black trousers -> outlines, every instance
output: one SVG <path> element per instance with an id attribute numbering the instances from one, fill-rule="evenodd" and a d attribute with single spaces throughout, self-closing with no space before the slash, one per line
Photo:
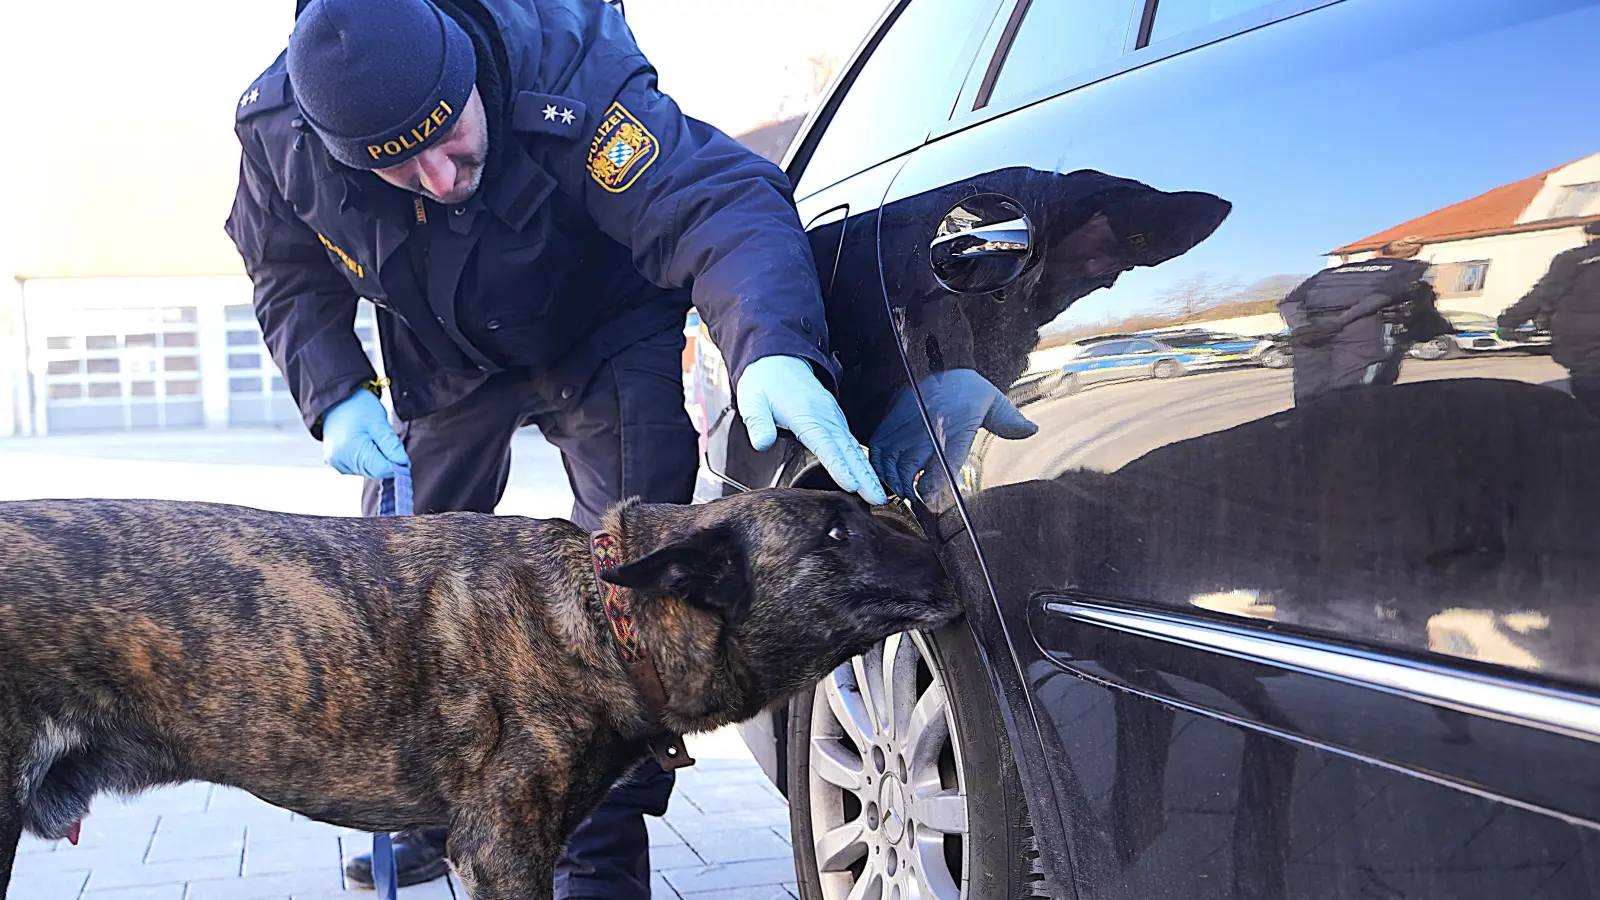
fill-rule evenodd
<path id="1" fill-rule="evenodd" d="M 1578 372 L 1570 372 L 1570 389 L 1572 394 L 1588 412 L 1600 418 L 1600 373 Z"/>
<path id="2" fill-rule="evenodd" d="M 398 427 L 412 465 L 415 512 L 474 511 L 491 514 L 503 495 L 510 469 L 512 436 L 518 428 L 532 423 L 559 449 L 575 499 L 571 519 L 580 526 L 594 531 L 608 506 L 631 495 L 648 502 L 689 503 L 693 497 L 699 439 L 685 408 L 681 372 L 682 332 L 673 328 L 625 348 L 601 365 L 574 405 L 541 400 L 533 374 L 509 372 L 496 375 L 461 403 Z M 650 896 L 648 838 L 644 815 L 664 815 L 675 779 L 651 759 L 616 786 L 573 836 L 556 873 L 555 896 L 560 900 L 641 900 Z M 369 480 L 363 492 L 363 515 L 377 515 L 378 484 Z"/>

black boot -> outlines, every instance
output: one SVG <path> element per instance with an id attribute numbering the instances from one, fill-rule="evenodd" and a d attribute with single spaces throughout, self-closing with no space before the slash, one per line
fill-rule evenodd
<path id="1" fill-rule="evenodd" d="M 445 844 L 448 831 L 441 827 L 395 833 L 392 838 L 399 888 L 427 882 L 445 876 L 448 870 L 445 852 Z M 375 887 L 370 852 L 355 857 L 346 863 L 344 872 L 353 885 L 370 889 Z"/>

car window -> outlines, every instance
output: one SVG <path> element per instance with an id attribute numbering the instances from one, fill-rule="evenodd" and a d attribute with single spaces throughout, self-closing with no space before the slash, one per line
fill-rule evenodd
<path id="1" fill-rule="evenodd" d="M 1128 43 L 1130 29 L 1136 28 L 1138 14 L 1144 4 L 1142 0 L 1041 0 L 1027 4 L 1021 24 L 1008 48 L 989 97 L 1002 99 L 1051 84 L 1121 55 Z"/>
<path id="2" fill-rule="evenodd" d="M 1129 343 L 1123 352 L 1128 353 L 1144 353 L 1155 352 L 1160 348 L 1153 342 L 1148 340 L 1141 340 Z"/>
<path id="3" fill-rule="evenodd" d="M 984 4 L 983 0 L 911 0 L 891 24 L 849 85 L 800 175 L 796 195 L 802 198 L 854 174 L 918 147 L 922 143 L 932 124 L 950 112 L 957 88 L 948 77 Z"/>
<path id="4" fill-rule="evenodd" d="M 1154 43 L 1187 32 L 1192 31 L 1221 20 L 1277 1 L 1273 0 L 1159 0 L 1155 10 L 1148 43 Z"/>
<path id="5" fill-rule="evenodd" d="M 1130 342 L 1124 341 L 1113 341 L 1094 347 L 1087 356 L 1100 357 L 1119 355 L 1126 352 Z"/>

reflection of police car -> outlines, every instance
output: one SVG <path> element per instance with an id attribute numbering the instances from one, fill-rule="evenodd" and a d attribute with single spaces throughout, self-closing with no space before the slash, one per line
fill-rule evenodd
<path id="1" fill-rule="evenodd" d="M 1165 379 L 1180 377 L 1188 373 L 1250 363 L 1261 342 L 1235 336 L 1203 332 L 1185 332 L 1176 334 L 1117 336 L 1082 342 L 1084 351 L 1061 367 L 1061 379 L 1052 392 L 1075 393 L 1085 385 L 1119 380 L 1148 378 Z"/>
<path id="2" fill-rule="evenodd" d="M 1177 349 L 1201 351 L 1213 354 L 1225 362 L 1260 364 L 1260 357 L 1271 348 L 1273 342 L 1269 339 L 1200 329 L 1192 329 L 1181 332 L 1144 332 L 1139 336 L 1148 336 L 1157 338 L 1167 345 Z"/>
<path id="3" fill-rule="evenodd" d="M 1449 321 L 1454 330 L 1454 334 L 1442 335 L 1431 340 L 1417 343 L 1407 352 L 1410 356 L 1425 360 L 1458 358 L 1469 353 L 1515 350 L 1547 346 L 1550 342 L 1550 333 L 1529 323 L 1516 330 L 1525 340 L 1507 341 L 1496 334 L 1496 321 L 1491 317 L 1478 313 L 1455 311 L 1441 311 L 1442 315 Z"/>

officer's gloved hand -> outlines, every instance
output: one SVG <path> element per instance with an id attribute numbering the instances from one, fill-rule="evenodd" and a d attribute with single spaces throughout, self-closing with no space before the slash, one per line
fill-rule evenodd
<path id="1" fill-rule="evenodd" d="M 1290 345 L 1297 348 L 1314 348 L 1322 346 L 1332 339 L 1341 330 L 1339 326 L 1332 322 L 1313 322 L 1292 331 L 1289 338 Z"/>
<path id="2" fill-rule="evenodd" d="M 753 448 L 763 452 L 775 443 L 777 427 L 788 429 L 818 460 L 841 489 L 858 494 L 869 503 L 880 504 L 888 502 L 882 486 L 878 482 L 837 401 L 817 379 L 808 360 L 789 356 L 765 356 L 747 365 L 735 388 L 736 400 Z"/>
<path id="3" fill-rule="evenodd" d="M 409 460 L 402 443 L 390 424 L 385 408 L 374 394 L 364 388 L 356 391 L 352 396 L 329 409 L 323 416 L 323 445 L 325 461 L 340 473 L 359 475 L 378 480 L 393 478 L 395 465 L 409 466 Z"/>
<path id="4" fill-rule="evenodd" d="M 953 471 L 964 465 L 980 426 L 1003 439 L 1018 440 L 1034 435 L 1039 427 L 1020 413 L 1002 392 L 973 369 L 955 369 L 929 375 L 918 384 L 934 430 Z M 944 471 L 936 464 L 934 447 L 910 386 L 901 388 L 869 443 L 871 462 L 888 487 L 901 498 L 912 498 L 914 490 L 921 490 L 924 497 L 931 497 L 946 486 Z M 917 475 L 923 475 L 919 486 Z"/>

